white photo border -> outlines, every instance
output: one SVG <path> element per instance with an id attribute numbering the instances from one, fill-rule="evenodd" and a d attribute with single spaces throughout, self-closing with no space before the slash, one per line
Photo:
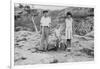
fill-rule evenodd
<path id="1" fill-rule="evenodd" d="M 24 68 L 24 69 L 33 69 L 35 67 L 36 68 L 37 67 L 38 68 L 39 66 L 41 67 L 44 66 L 45 67 L 45 64 L 36 64 L 36 65 L 19 65 L 19 66 L 16 65 L 16 66 L 14 66 L 14 5 L 15 3 L 36 4 L 36 5 L 45 5 L 46 6 L 46 5 L 50 5 L 50 6 L 72 6 L 72 7 L 89 7 L 89 8 L 94 8 L 95 9 L 96 6 L 93 5 L 79 5 L 79 4 L 73 4 L 71 5 L 71 4 L 63 5 L 63 4 L 44 4 L 43 3 L 41 4 L 41 2 L 40 3 L 35 3 L 34 0 L 12 0 L 10 1 L 10 7 L 11 9 L 10 9 L 10 15 L 11 17 L 10 17 L 10 22 L 12 23 L 10 24 L 11 26 L 10 26 L 11 31 L 10 32 L 11 32 L 11 36 L 10 37 L 11 37 L 11 41 L 10 42 L 11 43 L 11 46 L 10 47 L 11 50 L 10 50 L 10 67 L 11 69 L 21 69 Z M 94 61 L 91 61 L 91 62 L 90 61 L 89 62 L 87 61 L 87 62 L 75 62 L 73 63 L 72 61 L 71 63 L 57 63 L 57 64 L 59 66 L 59 65 L 62 65 L 63 66 L 63 65 L 70 65 L 70 66 L 74 64 L 76 65 L 76 64 L 82 64 L 85 63 L 85 64 L 91 63 L 91 64 L 94 64 Z M 46 64 L 46 66 L 55 66 L 56 64 Z M 43 65 L 41 66 L 41 65 Z M 95 19 L 94 19 L 95 20 Z M 95 21 L 94 21 L 95 22 Z"/>

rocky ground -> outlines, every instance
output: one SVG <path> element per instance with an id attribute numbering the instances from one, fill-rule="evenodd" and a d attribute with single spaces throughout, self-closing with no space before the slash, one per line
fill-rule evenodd
<path id="1" fill-rule="evenodd" d="M 40 37 L 41 37 L 39 33 L 26 31 L 17 31 L 19 32 L 15 32 L 15 41 L 14 45 L 15 43 L 14 48 L 14 61 L 15 63 L 13 64 L 18 65 L 25 65 L 40 64 L 56 63 L 72 62 L 88 61 L 93 61 L 94 59 L 94 33 L 93 31 L 89 33 L 84 36 L 75 35 L 73 36 L 72 45 L 70 49 L 70 51 L 56 50 L 58 51 L 51 50 L 47 52 L 38 51 L 38 49 L 40 45 L 39 42 L 40 44 Z M 55 43 L 56 39 L 53 35 L 50 35 L 49 40 L 50 46 L 51 48 L 55 47 L 54 45 L 56 42 Z"/>

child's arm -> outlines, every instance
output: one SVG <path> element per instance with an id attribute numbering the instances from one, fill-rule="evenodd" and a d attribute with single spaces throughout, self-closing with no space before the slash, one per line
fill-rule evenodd
<path id="1" fill-rule="evenodd" d="M 51 27 L 51 17 L 49 17 L 49 27 Z"/>

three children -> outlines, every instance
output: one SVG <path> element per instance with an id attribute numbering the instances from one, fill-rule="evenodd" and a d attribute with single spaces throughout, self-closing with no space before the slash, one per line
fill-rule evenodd
<path id="1" fill-rule="evenodd" d="M 48 15 L 48 11 L 43 11 L 43 16 L 42 16 L 40 21 L 41 25 L 42 34 L 41 37 L 41 49 L 46 51 L 48 47 L 48 42 L 49 30 L 51 21 L 51 17 L 49 16 Z M 66 13 L 65 23 L 66 27 L 65 28 L 65 36 L 67 47 L 71 47 L 72 31 L 72 21 L 73 23 L 72 14 L 69 12 Z M 58 33 L 59 33 L 59 32 L 58 31 Z"/>

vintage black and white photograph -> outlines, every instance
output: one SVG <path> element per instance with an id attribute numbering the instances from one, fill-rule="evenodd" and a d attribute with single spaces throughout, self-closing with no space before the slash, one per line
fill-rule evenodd
<path id="1" fill-rule="evenodd" d="M 62 63 L 77 62 L 81 62 L 94 61 L 94 8 L 90 7 L 84 7 L 68 6 L 50 5 L 44 5 L 36 4 L 14 3 L 14 65 L 28 65 L 43 64 L 47 64 Z"/>

